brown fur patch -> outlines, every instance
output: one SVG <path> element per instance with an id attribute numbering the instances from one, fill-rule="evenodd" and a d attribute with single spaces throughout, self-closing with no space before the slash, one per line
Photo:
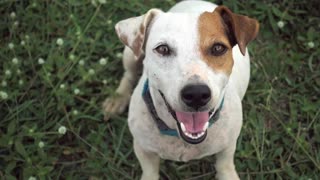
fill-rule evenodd
<path id="1" fill-rule="evenodd" d="M 210 12 L 206 12 L 201 14 L 199 18 L 198 25 L 199 37 L 200 35 L 199 42 L 199 48 L 202 58 L 207 64 L 210 67 L 217 72 L 223 72 L 227 75 L 230 75 L 232 70 L 233 64 L 234 63 L 232 55 L 232 47 L 230 43 L 220 16 L 217 12 L 208 13 Z M 223 55 L 219 56 L 215 56 L 211 54 L 212 45 L 216 43 L 222 43 L 227 47 L 227 51 Z"/>
<path id="2" fill-rule="evenodd" d="M 245 55 L 246 49 L 247 44 L 254 39 L 255 39 L 258 33 L 259 29 L 259 24 L 257 20 L 241 15 L 233 13 L 227 7 L 223 6 L 218 6 L 215 10 L 221 17 L 221 19 L 224 25 L 225 25 L 225 29 L 231 42 L 233 45 L 238 44 L 241 52 L 244 56 Z"/>
<path id="3" fill-rule="evenodd" d="M 120 35 L 122 36 L 119 36 L 121 41 L 123 42 L 121 43 L 125 43 L 123 44 L 128 45 L 128 37 L 125 35 Z"/>

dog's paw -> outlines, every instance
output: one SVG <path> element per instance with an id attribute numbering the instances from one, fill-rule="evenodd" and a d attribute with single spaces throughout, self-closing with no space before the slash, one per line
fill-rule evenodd
<path id="1" fill-rule="evenodd" d="M 105 100 L 103 104 L 103 108 L 104 118 L 105 121 L 109 120 L 112 115 L 118 115 L 124 112 L 129 103 L 130 99 L 130 96 L 126 95 L 118 95 L 116 96 L 110 97 Z"/>

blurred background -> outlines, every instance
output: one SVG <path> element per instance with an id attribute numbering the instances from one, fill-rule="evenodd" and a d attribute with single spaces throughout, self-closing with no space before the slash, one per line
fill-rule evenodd
<path id="1" fill-rule="evenodd" d="M 143 14 L 153 6 L 167 11 L 176 2 L 172 0 L 41 0 L 0 0 L 0 179 L 92 179 L 139 179 L 141 170 L 132 148 L 132 138 L 127 126 L 126 114 L 112 118 L 107 122 L 103 121 L 102 103 L 105 98 L 113 95 L 123 72 L 121 60 L 123 47 L 114 31 L 114 24 L 120 20 Z M 289 179 L 314 180 L 320 178 L 320 51 L 320 23 L 319 2 L 315 0 L 306 1 L 294 0 L 277 1 L 273 0 L 228 0 L 211 2 L 228 6 L 232 11 L 258 19 L 260 23 L 260 32 L 258 38 L 248 46 L 251 57 L 251 83 L 243 101 L 244 123 L 238 142 L 235 159 L 236 167 L 241 179 Z M 162 161 L 161 172 L 161 179 L 212 179 L 214 175 L 214 156 L 186 163 Z"/>

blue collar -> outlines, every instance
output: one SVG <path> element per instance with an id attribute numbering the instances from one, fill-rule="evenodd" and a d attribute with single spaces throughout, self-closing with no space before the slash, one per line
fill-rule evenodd
<path id="1" fill-rule="evenodd" d="M 149 111 L 159 130 L 161 134 L 178 137 L 179 135 L 178 131 L 176 129 L 172 129 L 166 125 L 166 124 L 158 115 L 154 105 L 153 102 L 150 92 L 149 87 L 148 79 L 147 79 L 144 84 L 142 95 L 144 101 Z M 216 110 L 209 120 L 209 127 L 211 127 L 219 118 L 220 112 L 223 106 L 224 102 L 224 96 L 223 98 L 218 109 Z M 175 116 L 174 119 L 176 119 Z"/>

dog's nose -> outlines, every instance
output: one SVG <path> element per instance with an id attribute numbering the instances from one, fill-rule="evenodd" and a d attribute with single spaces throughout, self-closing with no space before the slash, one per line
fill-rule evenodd
<path id="1" fill-rule="evenodd" d="M 206 85 L 187 85 L 182 89 L 181 94 L 182 101 L 188 106 L 193 108 L 196 109 L 196 110 L 205 105 L 210 101 L 211 97 L 211 92 L 208 86 Z"/>

